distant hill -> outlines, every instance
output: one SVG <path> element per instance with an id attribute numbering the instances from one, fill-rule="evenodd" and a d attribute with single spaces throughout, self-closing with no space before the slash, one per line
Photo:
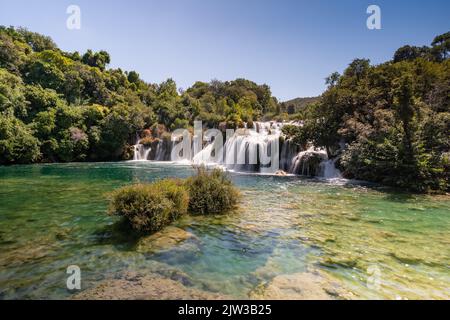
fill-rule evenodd
<path id="1" fill-rule="evenodd" d="M 319 97 L 305 97 L 301 98 L 297 98 L 287 101 L 281 103 L 281 111 L 289 114 L 293 114 L 299 111 L 308 105 L 316 102 L 321 98 Z"/>

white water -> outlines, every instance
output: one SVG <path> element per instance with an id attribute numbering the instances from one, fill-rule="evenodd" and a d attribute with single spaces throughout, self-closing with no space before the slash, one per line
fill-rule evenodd
<path id="1" fill-rule="evenodd" d="M 207 165 L 215 162 L 212 161 L 213 157 L 212 155 L 213 147 L 213 143 L 209 144 L 193 157 L 192 162 L 197 165 L 205 164 Z"/>
<path id="2" fill-rule="evenodd" d="M 321 172 L 320 176 L 326 179 L 329 179 L 342 178 L 342 176 L 341 171 L 336 168 L 335 163 L 336 160 L 330 159 L 332 160 L 325 160 L 320 163 Z"/>
<path id="3" fill-rule="evenodd" d="M 163 147 L 163 142 L 161 139 L 158 143 L 156 150 L 155 160 L 158 161 L 162 161 L 164 160 L 163 157 L 164 152 Z"/>
<path id="4" fill-rule="evenodd" d="M 225 144 L 225 156 L 222 164 L 228 168 L 236 171 L 255 172 L 266 173 L 279 170 L 278 164 L 275 169 L 271 168 L 272 162 L 272 150 L 278 142 L 281 132 L 280 128 L 278 124 L 274 125 L 267 123 L 256 123 L 253 129 L 238 129 L 235 133 Z M 278 155 L 276 160 L 279 160 Z"/>
<path id="5" fill-rule="evenodd" d="M 271 150 L 282 135 L 282 127 L 287 124 L 301 125 L 301 123 L 255 122 L 252 128 L 247 128 L 237 129 L 232 137 L 227 140 L 221 149 L 212 142 L 207 142 L 201 151 L 191 157 L 180 162 L 180 164 L 211 165 L 220 166 L 236 172 L 248 172 L 262 174 L 268 174 L 283 171 L 293 174 L 322 177 L 326 179 L 341 178 L 341 173 L 335 166 L 335 159 L 329 159 L 325 150 L 312 147 L 307 150 L 299 150 L 299 147 L 287 140 L 276 150 Z M 164 156 L 172 146 L 168 146 L 161 141 L 157 144 L 156 151 L 153 155 L 154 159 L 148 159 L 152 148 L 147 148 L 138 142 L 134 147 L 134 161 L 144 161 L 148 160 L 165 161 Z M 276 168 L 271 167 L 273 160 L 272 151 L 279 153 L 279 157 L 275 160 Z M 223 154 L 221 159 L 216 154 Z"/>
<path id="6" fill-rule="evenodd" d="M 133 160 L 136 161 L 145 161 L 149 160 L 149 155 L 151 151 L 151 148 L 148 148 L 143 145 L 138 143 L 139 144 L 134 145 L 134 153 Z"/>

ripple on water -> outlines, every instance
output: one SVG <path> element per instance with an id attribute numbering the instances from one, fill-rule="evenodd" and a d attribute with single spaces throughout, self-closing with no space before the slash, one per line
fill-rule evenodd
<path id="1" fill-rule="evenodd" d="M 278 297 L 297 298 L 320 296 L 330 298 L 426 298 L 449 299 L 450 276 L 449 265 L 450 200 L 448 196 L 431 196 L 411 195 L 352 181 L 322 181 L 292 177 L 277 177 L 250 175 L 232 175 L 232 179 L 242 190 L 244 196 L 238 213 L 217 217 L 185 217 L 161 234 L 144 239 L 134 238 L 120 227 L 112 217 L 105 215 L 108 192 L 122 185 L 138 181 L 151 181 L 171 176 L 186 177 L 194 172 L 191 167 L 149 163 L 99 163 L 54 165 L 0 167 L 0 298 L 68 298 L 72 295 L 64 288 L 67 265 L 76 264 L 83 268 L 83 286 L 92 294 L 109 279 L 121 280 L 110 291 L 122 297 L 128 281 L 135 281 L 126 272 L 138 273 L 138 278 L 147 274 L 158 283 L 168 283 L 167 296 L 215 297 L 220 296 L 239 298 L 274 298 Z M 367 284 L 369 274 L 367 270 L 375 265 L 380 272 L 380 288 L 371 290 Z M 144 296 L 151 298 L 154 287 L 136 288 Z"/>

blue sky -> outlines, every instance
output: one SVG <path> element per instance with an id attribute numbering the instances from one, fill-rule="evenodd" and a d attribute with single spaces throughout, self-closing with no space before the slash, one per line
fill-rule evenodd
<path id="1" fill-rule="evenodd" d="M 125 1 L 43 0 L 38 1 L 22 0 L 0 0 L 0 24 L 26 27 L 31 30 L 51 36 L 61 49 L 68 51 L 105 50 L 111 54 L 112 60 L 111 67 L 120 67 L 125 70 L 136 70 L 147 82 L 160 82 L 170 77 L 176 81 L 179 87 L 186 88 L 198 80 L 207 81 L 212 79 L 227 80 L 243 77 L 259 83 L 267 83 L 272 89 L 273 94 L 282 100 L 303 96 L 319 95 L 324 89 L 324 78 L 335 70 L 341 72 L 355 58 L 370 58 L 373 64 L 389 60 L 397 48 L 405 44 L 428 45 L 435 35 L 450 31 L 450 0 L 415 1 L 397 0 L 382 1 L 350 0 L 279 1 L 257 0 L 164 0 L 159 1 L 129 0 Z M 82 15 L 81 30 L 67 30 L 66 25 L 66 8 L 71 4 L 79 5 Z M 381 7 L 382 30 L 369 30 L 366 26 L 367 15 L 366 10 L 371 3 Z"/>

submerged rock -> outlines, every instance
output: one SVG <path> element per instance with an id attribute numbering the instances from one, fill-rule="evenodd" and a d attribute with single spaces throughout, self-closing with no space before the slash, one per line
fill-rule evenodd
<path id="1" fill-rule="evenodd" d="M 354 268 L 358 266 L 358 260 L 357 258 L 350 255 L 347 255 L 343 254 L 341 255 L 340 255 L 325 257 L 319 262 L 319 264 L 325 267 L 332 268 L 342 267 L 343 268 Z M 334 242 L 332 241 L 327 241 L 330 242 Z"/>
<path id="2" fill-rule="evenodd" d="M 176 227 L 170 226 L 157 233 L 144 237 L 139 240 L 137 244 L 136 251 L 142 253 L 149 253 L 169 250 L 181 243 L 188 240 L 197 240 L 196 236 L 191 233 Z"/>
<path id="3" fill-rule="evenodd" d="M 304 272 L 292 274 L 280 275 L 273 278 L 268 284 L 262 285 L 255 289 L 250 295 L 251 299 L 264 300 L 321 300 L 344 299 L 350 299 L 354 295 L 342 289 L 338 283 L 334 282 L 319 272 Z"/>
<path id="4" fill-rule="evenodd" d="M 110 279 L 102 281 L 96 286 L 73 296 L 72 299 L 77 300 L 169 300 L 216 300 L 229 299 L 231 298 L 219 294 L 203 291 L 185 286 L 181 283 L 168 278 L 152 273 L 144 275 L 132 272 L 126 272 L 119 278 Z"/>
<path id="5" fill-rule="evenodd" d="M 9 250 L 3 250 L 0 256 L 0 266 L 5 267 L 17 266 L 29 263 L 35 263 L 49 257 L 55 253 L 59 249 L 59 245 L 53 240 L 53 234 L 45 237 L 23 243 L 16 247 L 12 248 Z"/>
<path id="6" fill-rule="evenodd" d="M 0 259 L 0 266 L 10 267 L 11 266 L 15 266 L 38 261 L 45 258 L 49 256 L 52 251 L 46 246 L 40 245 L 36 245 L 38 246 L 29 247 L 19 250 L 15 250 L 2 253 L 2 257 Z"/>

